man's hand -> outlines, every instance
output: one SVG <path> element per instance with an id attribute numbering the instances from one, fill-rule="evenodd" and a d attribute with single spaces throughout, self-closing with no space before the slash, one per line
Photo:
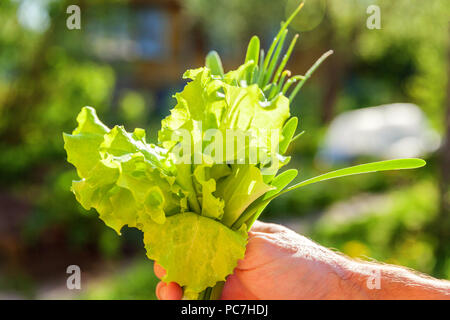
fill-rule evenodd
<path id="1" fill-rule="evenodd" d="M 425 299 L 450 298 L 450 286 L 448 282 L 425 278 L 401 268 L 389 266 L 365 263 L 352 260 L 323 247 L 300 235 L 280 225 L 256 222 L 250 232 L 245 258 L 239 262 L 233 274 L 228 277 L 222 293 L 222 299 L 369 299 L 406 299 L 410 298 Z M 156 292 L 159 299 L 182 299 L 182 289 L 175 283 L 168 284 L 160 282 L 157 287 Z M 374 288 L 367 285 L 369 278 L 375 276 L 380 276 L 379 288 Z M 155 274 L 160 278 L 166 273 L 159 265 L 155 264 Z"/>

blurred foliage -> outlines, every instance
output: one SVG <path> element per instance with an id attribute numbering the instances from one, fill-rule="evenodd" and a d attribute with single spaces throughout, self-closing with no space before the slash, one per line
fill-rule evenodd
<path id="1" fill-rule="evenodd" d="M 130 264 L 125 271 L 113 273 L 104 279 L 91 284 L 91 285 L 84 293 L 79 296 L 80 299 L 105 300 L 156 300 L 155 290 L 157 282 L 159 281 L 153 273 L 153 263 L 149 260 L 144 260 L 138 259 Z"/>
<path id="2" fill-rule="evenodd" d="M 64 2 L 58 1 L 40 1 L 41 5 L 47 8 L 49 16 L 53 23 L 46 31 L 31 30 L 20 23 L 20 16 L 15 14 L 30 1 L 3 1 L 0 5 L 0 18 L 2 25 L 0 32 L 0 89 L 0 117 L 0 188 L 11 194 L 32 204 L 32 213 L 24 224 L 24 239 L 29 243 L 36 243 L 47 229 L 59 225 L 66 228 L 70 245 L 83 246 L 89 241 L 93 241 L 98 233 L 90 218 L 74 201 L 70 189 L 71 180 L 77 176 L 70 166 L 64 163 L 65 155 L 63 150 L 62 131 L 71 131 L 74 126 L 74 120 L 81 105 L 95 105 L 100 112 L 105 111 L 110 102 L 116 76 L 111 66 L 94 61 L 79 49 L 84 47 L 82 38 L 77 34 L 64 31 L 66 16 Z"/>
<path id="3" fill-rule="evenodd" d="M 438 190 L 434 180 L 426 179 L 409 187 L 402 188 L 383 195 L 382 203 L 367 210 L 361 210 L 356 217 L 344 218 L 349 212 L 338 212 L 332 217 L 325 217 L 316 224 L 311 234 L 312 238 L 320 243 L 337 249 L 350 256 L 364 259 L 369 257 L 380 261 L 407 266 L 426 273 L 432 273 L 436 261 L 433 252 L 438 240 L 426 230 L 427 226 L 436 216 L 439 209 L 438 204 Z M 447 276 L 450 276 L 450 270 L 446 270 Z"/>
<path id="4" fill-rule="evenodd" d="M 77 177 L 75 171 L 65 160 L 61 132 L 70 132 L 75 126 L 75 117 L 82 106 L 92 105 L 109 125 L 120 123 L 130 130 L 137 126 L 149 129 L 148 136 L 154 139 L 159 121 L 174 103 L 171 95 L 180 89 L 181 73 L 167 86 L 144 86 L 135 79 L 138 69 L 153 71 L 140 57 L 132 56 L 117 61 L 102 59 L 110 52 L 102 46 L 116 36 L 121 44 L 129 40 L 121 27 L 128 22 L 132 35 L 139 26 L 132 13 L 140 10 L 125 0 L 107 2 L 100 0 L 82 1 L 82 31 L 68 31 L 65 24 L 68 1 L 46 0 L 1 0 L 0 5 L 0 194 L 0 224 L 11 224 L 3 218 L 3 198 L 14 199 L 26 204 L 26 211 L 8 207 L 14 217 L 25 216 L 14 236 L 23 255 L 30 247 L 45 251 L 49 240 L 62 252 L 94 251 L 101 259 L 117 261 L 142 251 L 141 235 L 125 229 L 121 238 L 104 226 L 93 211 L 87 212 L 77 204 L 70 190 L 71 180 Z M 447 0 L 307 0 L 304 10 L 293 23 L 290 37 L 296 31 L 302 33 L 289 66 L 294 73 L 303 73 L 324 50 L 332 49 L 336 52 L 318 71 L 302 90 L 293 103 L 292 114 L 300 117 L 300 128 L 307 131 L 288 151 L 294 156 L 288 167 L 300 168 L 300 178 L 307 178 L 330 169 L 316 157 L 329 120 L 336 114 L 347 110 L 400 101 L 416 103 L 424 110 L 434 127 L 442 134 L 447 77 L 446 70 L 447 31 L 450 9 Z M 313 229 L 311 236 L 322 244 L 337 248 L 352 256 L 365 256 L 414 268 L 435 275 L 450 277 L 450 256 L 436 256 L 435 251 L 438 241 L 448 244 L 449 239 L 439 239 L 430 228 L 438 217 L 438 170 L 435 156 L 431 156 L 427 167 L 420 170 L 353 177 L 308 187 L 283 197 L 272 203 L 262 217 L 273 220 L 283 217 L 304 217 L 317 214 L 337 202 L 345 201 L 361 193 L 382 195 L 386 205 L 363 213 L 358 218 L 336 223 L 331 220 L 321 220 Z M 254 33 L 260 35 L 265 48 L 270 43 L 281 21 L 300 2 L 295 0 L 180 0 L 184 33 L 197 35 L 205 44 L 192 43 L 182 54 L 182 68 L 195 67 L 197 62 L 187 58 L 214 48 L 220 53 L 227 67 L 242 61 L 247 42 Z M 112 275 L 84 294 L 83 298 L 140 299 L 154 298 L 154 278 L 151 262 L 138 260 L 121 272 Z M 25 296 L 30 296 L 38 277 L 24 273 L 16 276 L 0 275 L 0 288 L 14 288 Z M 381 30 L 366 29 L 367 6 L 375 3 L 381 7 Z M 39 25 L 25 17 L 33 4 L 41 14 Z M 109 20 L 110 30 L 101 29 L 102 20 Z M 55 232 L 62 232 L 63 237 L 51 238 Z M 0 260 L 0 272 L 8 260 Z"/>
<path id="5" fill-rule="evenodd" d="M 119 106 L 120 110 L 120 115 L 129 126 L 136 127 L 141 127 L 146 118 L 148 118 L 148 113 L 149 109 L 147 108 L 145 99 L 139 92 L 133 91 L 128 91 L 122 94 Z"/>

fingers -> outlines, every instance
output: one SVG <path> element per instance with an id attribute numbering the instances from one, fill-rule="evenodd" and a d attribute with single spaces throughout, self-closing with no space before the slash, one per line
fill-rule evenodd
<path id="1" fill-rule="evenodd" d="M 165 276 L 166 272 L 159 264 L 155 262 L 154 265 L 154 272 L 156 276 L 160 279 L 161 279 Z"/>
<path id="2" fill-rule="evenodd" d="M 157 286 L 156 287 L 156 295 L 158 299 L 159 300 L 163 300 L 162 293 L 163 295 L 163 290 L 165 290 L 165 285 L 167 285 L 163 282 L 158 282 Z"/>
<path id="3" fill-rule="evenodd" d="M 235 272 L 236 276 L 230 276 L 226 283 L 222 299 L 229 299 L 236 298 L 236 292 L 235 288 L 242 286 L 236 275 L 241 271 L 253 269 L 272 262 L 273 260 L 277 259 L 277 255 L 273 252 L 277 247 L 277 239 L 283 234 L 291 230 L 276 224 L 256 221 L 249 233 L 249 240 L 246 252 L 245 259 L 239 261 Z M 167 283 L 160 281 L 156 288 L 156 294 L 159 300 L 178 300 L 182 298 L 183 294 L 183 290 L 178 284 L 173 282 Z M 159 279 L 163 279 L 166 273 L 163 267 L 154 262 L 154 273 Z M 238 297 L 244 299 L 249 299 L 254 298 L 252 294 L 244 290 L 246 294 L 242 294 Z"/>
<path id="4" fill-rule="evenodd" d="M 159 300 L 180 300 L 183 294 L 182 289 L 178 284 L 174 282 L 166 283 L 161 281 L 157 284 L 156 289 L 156 294 Z M 157 277 L 161 279 L 165 276 L 166 272 L 160 265 L 155 262 L 154 265 L 154 272 Z"/>
<path id="5" fill-rule="evenodd" d="M 183 295 L 182 289 L 179 285 L 174 282 L 167 283 L 161 282 L 160 281 L 157 285 L 156 290 L 156 294 L 159 300 L 180 300 L 182 297 L 182 293 Z"/>

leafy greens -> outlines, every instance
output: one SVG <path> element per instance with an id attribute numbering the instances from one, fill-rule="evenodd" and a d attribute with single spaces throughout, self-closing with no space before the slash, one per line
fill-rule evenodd
<path id="1" fill-rule="evenodd" d="M 286 187 L 297 177 L 297 170 L 290 169 L 278 174 L 279 169 L 290 161 L 285 154 L 291 142 L 303 134 L 296 134 L 299 119 L 290 116 L 289 105 L 304 83 L 331 51 L 322 56 L 305 75 L 290 76 L 290 72 L 284 69 L 298 37 L 296 34 L 280 62 L 283 44 L 287 36 L 287 26 L 301 9 L 301 4 L 282 26 L 266 55 L 260 48 L 259 38 L 255 36 L 250 40 L 244 64 L 235 70 L 224 73 L 219 55 L 214 51 L 207 55 L 205 67 L 186 71 L 183 77 L 189 80 L 182 92 L 175 94 L 176 104 L 169 116 L 162 120 L 157 144 L 147 144 L 144 129 L 136 129 L 130 134 L 121 125 L 110 129 L 99 120 L 93 107 L 83 107 L 77 118 L 78 126 L 71 134 L 63 134 L 67 160 L 75 166 L 80 180 L 73 181 L 72 188 L 77 200 L 87 210 L 94 208 L 105 223 L 119 234 L 123 226 L 139 228 L 143 233 L 148 257 L 158 262 L 167 272 L 163 280 L 176 282 L 183 286 L 185 297 L 190 299 L 209 298 L 213 287 L 217 289 L 244 256 L 247 238 L 247 232 L 269 202 L 284 193 L 309 184 L 348 175 L 379 171 L 416 168 L 426 164 L 421 159 L 402 159 L 378 162 L 338 170 Z M 228 135 L 230 130 L 245 137 L 244 143 L 235 145 L 234 137 Z M 193 148 L 183 148 L 185 142 Z M 251 157 L 252 152 L 258 153 L 256 158 Z M 216 135 L 210 135 L 211 130 L 215 130 Z"/>

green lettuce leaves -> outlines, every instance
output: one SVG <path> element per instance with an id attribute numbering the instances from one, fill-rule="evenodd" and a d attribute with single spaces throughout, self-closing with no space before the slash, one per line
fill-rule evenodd
<path id="1" fill-rule="evenodd" d="M 208 287 L 213 287 L 218 281 L 224 281 L 227 276 L 232 273 L 237 264 L 238 260 L 244 257 L 247 240 L 247 235 L 244 227 L 237 231 L 233 231 L 217 221 L 192 213 L 184 213 L 168 217 L 164 225 L 149 224 L 144 227 L 144 241 L 148 257 L 158 262 L 167 271 L 163 280 L 167 282 L 173 281 L 185 287 L 184 292 L 186 298 L 196 299 L 199 293 Z"/>
<path id="2" fill-rule="evenodd" d="M 110 130 L 100 122 L 93 108 L 84 107 L 77 118 L 78 126 L 72 133 L 63 135 L 68 161 L 76 167 L 81 180 L 73 182 L 72 189 L 77 199 L 85 209 L 95 208 L 104 222 L 119 233 L 124 225 L 141 228 L 150 221 L 160 224 L 164 223 L 166 216 L 187 211 L 187 198 L 183 191 L 175 182 L 176 178 L 170 174 L 167 161 L 167 154 L 159 147 L 145 143 L 145 135 L 143 129 L 137 129 L 132 133 L 126 132 L 123 127 L 117 126 Z"/>
<path id="3" fill-rule="evenodd" d="M 239 207 L 241 211 L 248 206 L 249 200 L 243 195 L 234 199 L 216 194 L 218 186 L 229 183 L 228 176 L 235 178 L 235 173 L 227 164 L 215 164 L 210 159 L 199 165 L 181 164 L 176 165 L 171 162 L 167 149 L 146 143 L 144 130 L 138 128 L 131 134 L 119 125 L 109 130 L 98 118 L 94 109 L 89 107 L 84 107 L 77 118 L 78 126 L 71 134 L 63 134 L 64 142 L 68 161 L 76 167 L 80 180 L 72 182 L 72 189 L 79 203 L 87 210 L 94 208 L 105 223 L 119 234 L 123 226 L 136 227 L 144 232 L 144 241 L 148 256 L 161 264 L 167 271 L 167 281 L 175 281 L 184 286 L 186 296 L 197 297 L 200 292 L 220 281 L 224 281 L 226 276 L 231 274 L 238 261 L 244 255 L 247 236 L 244 227 L 237 231 L 232 230 L 220 222 L 225 212 L 230 212 L 230 208 Z M 249 187 L 253 178 L 259 180 L 255 188 L 263 185 L 261 175 L 257 176 L 258 169 L 252 168 L 253 176 L 246 177 L 244 186 L 248 192 L 253 191 Z M 262 193 L 258 190 L 252 197 L 257 197 Z M 196 212 L 187 212 L 195 208 Z"/>
<path id="4" fill-rule="evenodd" d="M 225 200 L 224 214 L 222 219 L 222 223 L 230 227 L 239 217 L 242 213 L 250 204 L 268 191 L 274 188 L 264 182 L 260 170 L 254 166 L 248 165 L 235 165 L 231 174 L 224 179 L 218 186 L 217 195 L 221 198 Z"/>
<path id="5" fill-rule="evenodd" d="M 158 137 L 161 145 L 166 149 L 170 150 L 177 145 L 180 131 L 184 130 L 190 133 L 189 137 L 191 146 L 188 157 L 196 153 L 205 154 L 205 150 L 211 138 L 206 131 L 212 129 L 223 138 L 228 138 L 226 134 L 245 135 L 249 138 L 244 145 L 235 147 L 234 152 L 227 154 L 224 143 L 216 148 L 221 150 L 222 156 L 214 159 L 223 163 L 248 160 L 248 154 L 250 149 L 258 154 L 263 155 L 255 163 L 262 162 L 273 154 L 277 152 L 278 144 L 283 138 L 283 125 L 290 116 L 289 107 L 289 101 L 284 95 L 279 95 L 271 101 L 267 101 L 262 91 L 257 85 L 245 86 L 237 86 L 228 84 L 226 80 L 220 80 L 213 76 L 208 68 L 203 67 L 195 70 L 188 70 L 183 77 L 193 80 L 187 83 L 182 92 L 175 94 L 176 106 L 171 110 L 171 114 L 162 121 Z M 227 144 L 232 139 L 224 139 Z M 206 157 L 215 155 L 206 153 Z"/>

